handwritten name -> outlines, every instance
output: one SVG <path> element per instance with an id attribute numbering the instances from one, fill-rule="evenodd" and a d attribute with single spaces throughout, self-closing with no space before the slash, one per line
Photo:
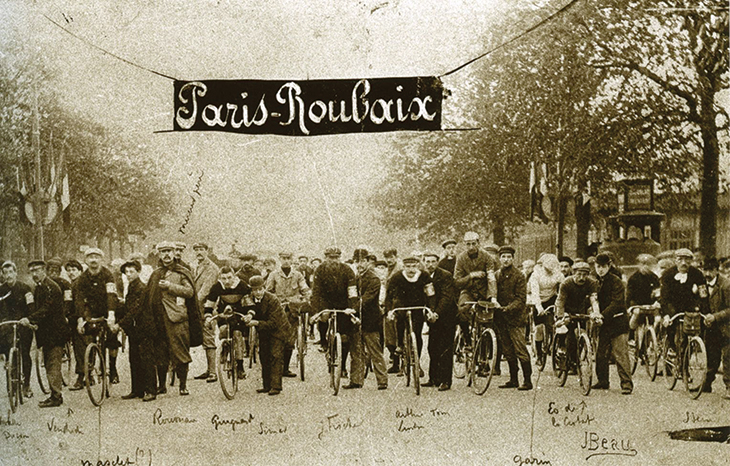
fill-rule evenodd
<path id="1" fill-rule="evenodd" d="M 349 416 L 342 420 L 337 419 L 340 414 L 335 414 L 333 415 L 328 415 L 322 424 L 322 428 L 318 435 L 318 439 L 321 440 L 325 434 L 333 431 L 353 429 L 357 428 L 363 425 L 364 421 L 363 419 L 353 421 Z"/>
<path id="2" fill-rule="evenodd" d="M 552 416 L 551 423 L 553 427 L 572 427 L 582 425 L 591 425 L 591 423 L 595 421 L 595 418 L 589 414 L 585 413 L 587 414 L 581 415 L 579 414 L 574 417 L 565 416 L 562 420 L 562 424 L 555 416 Z"/>
<path id="3" fill-rule="evenodd" d="M 513 458 L 513 462 L 521 466 L 526 465 L 545 465 L 547 466 L 552 464 L 549 460 L 544 460 L 536 458 L 531 456 L 522 458 L 520 455 L 515 455 Z"/>
<path id="4" fill-rule="evenodd" d="M 114 459 L 98 460 L 95 463 L 89 460 L 81 460 L 81 466 L 125 466 L 132 465 L 136 464 L 135 461 L 127 457 L 123 459 L 118 455 Z"/>
<path id="5" fill-rule="evenodd" d="M 30 436 L 26 434 L 22 433 L 14 433 L 6 431 L 3 431 L 3 437 L 7 440 L 21 440 L 30 438 Z"/>
<path id="6" fill-rule="evenodd" d="M 185 230 L 192 214 L 193 210 L 195 204 L 197 199 L 193 194 L 197 194 L 199 198 L 202 196 L 199 189 L 201 185 L 204 172 L 202 169 L 200 175 L 196 183 L 195 188 L 190 196 L 191 198 L 191 203 L 186 213 L 186 215 L 182 225 L 179 230 L 180 234 L 185 234 Z"/>
<path id="7" fill-rule="evenodd" d="M 213 425 L 215 430 L 219 430 L 219 426 L 225 426 L 230 425 L 233 432 L 235 431 L 237 425 L 245 425 L 250 424 L 254 419 L 254 415 L 249 413 L 248 415 L 237 419 L 222 419 L 216 413 L 211 419 L 211 424 Z"/>
<path id="8" fill-rule="evenodd" d="M 711 419 L 707 418 L 701 416 L 696 414 L 697 413 L 687 411 L 685 419 L 681 422 L 688 423 L 700 423 L 711 422 Z"/>
<path id="9" fill-rule="evenodd" d="M 410 408 L 406 408 L 405 412 L 401 412 L 400 410 L 396 410 L 395 417 L 398 419 L 403 419 L 411 417 L 419 418 L 423 416 L 423 413 L 416 413 Z"/>
<path id="10" fill-rule="evenodd" d="M 401 420 L 397 428 L 398 433 L 399 432 L 407 432 L 424 429 L 425 427 L 416 423 L 414 420 L 411 424 L 412 425 L 406 425 L 404 420 Z"/>
<path id="11" fill-rule="evenodd" d="M 630 456 L 637 456 L 637 451 L 632 445 L 631 440 L 625 439 L 619 439 L 599 436 L 596 432 L 591 432 L 586 431 L 584 441 L 581 445 L 581 449 L 591 452 L 586 458 L 587 460 L 595 456 L 611 455 Z"/>
<path id="12" fill-rule="evenodd" d="M 440 410 L 435 408 L 433 409 L 431 409 L 430 412 L 432 416 L 437 418 L 445 416 L 450 416 L 449 412 Z"/>
<path id="13" fill-rule="evenodd" d="M 178 416 L 168 417 L 163 417 L 163 413 L 161 409 L 157 408 L 153 414 L 152 421 L 153 425 L 162 425 L 182 423 L 183 424 L 196 423 L 197 419 L 193 418 L 183 417 Z"/>
<path id="14" fill-rule="evenodd" d="M 273 427 L 266 426 L 264 422 L 259 422 L 259 435 L 263 435 L 282 434 L 287 432 L 287 426 L 279 427 Z"/>
<path id="15" fill-rule="evenodd" d="M 70 434 L 75 434 L 82 435 L 83 431 L 81 430 L 80 426 L 70 427 L 69 426 L 68 422 L 64 423 L 62 427 L 56 424 L 55 418 L 51 418 L 51 421 L 47 423 L 47 427 L 49 432 L 57 433 Z"/>

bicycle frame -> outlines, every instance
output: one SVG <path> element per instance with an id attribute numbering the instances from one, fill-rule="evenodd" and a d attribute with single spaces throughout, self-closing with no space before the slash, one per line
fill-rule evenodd
<path id="1" fill-rule="evenodd" d="M 567 332 L 563 332 L 559 333 L 558 329 L 563 326 L 567 326 L 571 322 L 575 322 L 575 327 L 574 332 L 576 340 L 575 359 L 579 379 L 583 394 L 586 396 L 590 394 L 593 372 L 593 363 L 595 352 L 593 345 L 593 340 L 598 326 L 593 325 L 593 318 L 587 314 L 566 314 L 561 321 L 556 321 L 554 341 L 555 349 L 553 353 L 554 365 L 559 381 L 559 386 L 564 386 L 569 372 L 567 345 Z M 560 339 L 557 335 L 564 335 L 562 345 L 565 346 L 565 361 L 556 361 L 557 353 L 557 346 Z"/>
<path id="2" fill-rule="evenodd" d="M 329 309 L 325 309 L 312 316 L 311 321 L 315 322 L 319 320 L 324 314 L 328 313 L 327 348 L 325 355 L 327 359 L 330 376 L 330 385 L 333 390 L 333 395 L 337 395 L 339 390 L 342 366 L 342 345 L 341 336 L 337 329 L 337 319 L 336 317 L 338 313 L 351 315 L 352 309 L 339 310 Z"/>
<path id="3" fill-rule="evenodd" d="M 425 314 L 432 312 L 429 308 L 424 306 L 416 306 L 414 307 L 404 307 L 392 309 L 389 314 L 394 316 L 399 313 L 405 313 L 406 324 L 405 333 L 403 337 L 405 345 L 405 357 L 404 364 L 406 379 L 406 386 L 410 386 L 410 379 L 412 373 L 416 395 L 420 395 L 420 357 L 418 353 L 417 340 L 414 329 L 412 319 L 412 312 L 420 311 Z"/>
<path id="4" fill-rule="evenodd" d="M 20 352 L 18 329 L 18 325 L 25 325 L 19 320 L 8 320 L 0 323 L 0 328 L 4 326 L 12 326 L 13 330 L 12 344 L 8 352 L 8 357 L 6 361 L 6 382 L 11 411 L 16 412 L 18 405 L 23 403 L 23 370 L 22 356 Z M 25 326 L 33 330 L 37 330 L 37 326 L 31 324 Z M 6 298 L 9 294 L 2 298 Z"/>
<path id="5" fill-rule="evenodd" d="M 110 381 L 107 362 L 108 350 L 106 347 L 107 333 L 109 330 L 106 318 L 100 317 L 86 320 L 87 328 L 94 329 L 98 328 L 98 333 L 92 336 L 93 340 L 86 347 L 84 360 L 85 370 L 85 384 L 87 389 L 87 393 L 92 403 L 96 406 L 101 406 L 105 398 L 110 398 L 110 393 L 109 389 Z M 93 373 L 96 358 L 99 358 L 100 367 L 97 375 L 101 386 L 101 393 L 97 396 L 92 387 L 96 384 Z"/>
<path id="6" fill-rule="evenodd" d="M 242 319 L 247 316 L 238 312 L 230 311 L 228 306 L 225 313 L 214 315 L 210 321 L 225 320 L 227 327 L 228 337 L 220 339 L 220 343 L 216 350 L 216 356 L 217 374 L 220 385 L 225 397 L 230 400 L 234 398 L 238 388 L 238 380 L 235 337 L 235 332 L 241 330 L 234 330 L 235 319 Z M 243 347 L 238 350 L 243 352 Z M 241 334 L 241 340 L 243 339 Z"/>

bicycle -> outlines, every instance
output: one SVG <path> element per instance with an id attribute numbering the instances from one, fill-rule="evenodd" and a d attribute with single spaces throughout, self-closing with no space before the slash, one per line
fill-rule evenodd
<path id="1" fill-rule="evenodd" d="M 37 326 L 31 324 L 25 325 L 19 320 L 9 320 L 0 323 L 0 328 L 4 326 L 12 326 L 13 332 L 12 342 L 5 365 L 6 379 L 6 384 L 11 411 L 15 413 L 19 404 L 23 404 L 23 382 L 22 359 L 19 344 L 18 325 L 23 325 L 33 330 L 37 330 Z"/>
<path id="2" fill-rule="evenodd" d="M 110 398 L 110 375 L 107 371 L 108 364 L 107 362 L 108 350 L 106 346 L 109 329 L 105 316 L 87 320 L 85 325 L 86 329 L 84 333 L 93 335 L 93 339 L 86 347 L 84 358 L 84 374 L 86 390 L 91 402 L 96 406 L 101 406 L 105 398 Z"/>
<path id="3" fill-rule="evenodd" d="M 421 370 L 416 335 L 414 330 L 411 316 L 413 311 L 420 311 L 428 314 L 432 312 L 428 307 L 423 306 L 405 307 L 392 309 L 389 313 L 389 318 L 393 319 L 397 312 L 406 312 L 406 326 L 404 338 L 405 346 L 405 357 L 403 363 L 404 370 L 406 378 L 406 386 L 410 386 L 411 373 L 413 375 L 413 379 L 416 395 L 420 395 L 420 376 Z"/>
<path id="4" fill-rule="evenodd" d="M 678 319 L 678 324 L 673 335 L 667 331 L 664 336 L 663 343 L 664 378 L 670 391 L 675 387 L 677 380 L 681 377 L 690 398 L 697 399 L 701 395 L 707 374 L 707 354 L 705 345 L 701 335 L 704 330 L 702 323 L 707 318 L 699 312 L 690 312 L 688 313 L 678 313 L 670 318 L 668 328 L 671 323 Z M 679 350 L 675 349 L 670 338 L 674 338 L 681 331 Z M 677 360 L 681 352 L 681 360 Z"/>
<path id="5" fill-rule="evenodd" d="M 574 320 L 576 324 L 574 331 L 576 338 L 577 373 L 584 397 L 590 394 L 593 372 L 594 350 L 589 335 L 594 334 L 593 329 L 598 326 L 593 325 L 594 318 L 590 315 L 584 314 L 577 314 L 571 315 L 567 314 L 560 320 L 555 323 L 555 334 L 553 338 L 553 369 L 558 379 L 559 387 L 565 386 L 570 368 L 568 364 L 567 336 L 569 331 L 568 324 Z M 581 324 L 585 323 L 585 327 Z"/>
<path id="6" fill-rule="evenodd" d="M 305 358 L 307 351 L 307 334 L 309 322 L 309 315 L 306 311 L 300 313 L 298 317 L 297 332 L 296 339 L 297 357 L 299 368 L 299 372 L 301 381 L 305 381 Z"/>
<path id="7" fill-rule="evenodd" d="M 330 376 L 330 386 L 333 390 L 333 395 L 337 396 L 340 386 L 342 371 L 342 337 L 337 328 L 337 320 L 336 315 L 339 313 L 349 315 L 356 320 L 353 309 L 347 309 L 343 310 L 323 310 L 312 316 L 311 321 L 315 322 L 328 312 L 328 328 L 326 337 L 327 347 L 325 354 L 326 359 Z"/>
<path id="8" fill-rule="evenodd" d="M 531 332 L 531 349 L 536 361 L 536 365 L 539 371 L 543 371 L 545 367 L 548 355 L 551 354 L 552 346 L 552 332 L 547 332 L 547 324 L 536 324 L 534 318 L 529 319 L 532 323 Z M 552 319 L 553 317 L 555 306 L 551 305 L 544 309 L 543 316 L 547 319 Z M 542 339 L 538 340 L 539 333 L 542 333 Z"/>
<path id="9" fill-rule="evenodd" d="M 651 305 L 637 305 L 629 308 L 627 312 L 631 317 L 632 321 L 638 318 L 638 324 L 634 331 L 634 338 L 629 340 L 629 355 L 631 374 L 635 373 L 639 360 L 641 360 L 651 381 L 656 380 L 658 362 L 660 353 L 658 339 L 653 324 L 653 317 L 658 315 L 658 307 Z"/>
<path id="10" fill-rule="evenodd" d="M 471 305 L 471 318 L 469 334 L 472 346 L 467 345 L 466 337 L 462 332 L 461 327 L 457 326 L 454 345 L 454 377 L 463 378 L 469 375 L 467 386 L 471 386 L 475 394 L 483 395 L 489 386 L 497 363 L 497 336 L 493 327 L 494 311 L 499 307 L 487 301 L 468 301 L 463 304 Z"/>
<path id="11" fill-rule="evenodd" d="M 222 319 L 227 322 L 228 330 L 228 337 L 220 339 L 220 343 L 216 349 L 216 358 L 217 374 L 224 396 L 230 400 L 234 399 L 238 389 L 238 376 L 236 354 L 235 333 L 241 330 L 234 330 L 235 319 L 243 319 L 245 315 L 237 312 L 233 312 L 230 307 L 226 307 L 225 312 L 212 317 L 212 320 L 218 320 Z"/>

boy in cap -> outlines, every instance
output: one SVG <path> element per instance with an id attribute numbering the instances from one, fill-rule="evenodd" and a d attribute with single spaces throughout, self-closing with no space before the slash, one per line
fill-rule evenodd
<path id="1" fill-rule="evenodd" d="M 456 246 L 457 242 L 453 239 L 449 239 L 445 241 L 441 245 L 444 250 L 444 256 L 438 264 L 438 267 L 447 271 L 453 275 L 456 263 Z"/>

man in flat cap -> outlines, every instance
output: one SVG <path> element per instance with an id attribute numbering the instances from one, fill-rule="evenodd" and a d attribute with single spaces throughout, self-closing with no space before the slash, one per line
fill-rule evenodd
<path id="1" fill-rule="evenodd" d="M 296 338 L 296 334 L 299 315 L 303 312 L 308 312 L 310 290 L 302 273 L 292 267 L 292 253 L 284 251 L 279 254 L 280 262 L 280 267 L 270 273 L 266 280 L 266 289 L 277 296 L 285 309 L 292 331 L 290 339 L 285 343 L 283 377 L 296 377 L 295 373 L 291 371 L 289 366 Z"/>
<path id="2" fill-rule="evenodd" d="M 456 322 L 456 295 L 452 274 L 439 267 L 438 254 L 426 253 L 424 257 L 424 265 L 426 270 L 433 282 L 435 303 L 433 311 L 436 316 L 435 320 L 429 323 L 429 337 L 428 348 L 430 361 L 429 372 L 429 381 L 423 386 L 431 386 L 438 387 L 439 392 L 450 389 L 452 382 L 453 360 L 453 345 Z"/>
<path id="3" fill-rule="evenodd" d="M 682 337 L 678 320 L 670 324 L 670 318 L 678 313 L 697 312 L 707 313 L 709 309 L 709 295 L 706 280 L 702 272 L 697 268 L 691 265 L 694 259 L 694 255 L 689 249 L 684 248 L 674 251 L 675 265 L 665 271 L 660 278 L 660 312 L 663 317 L 663 326 L 667 328 L 668 335 L 674 335 L 675 338 L 668 338 L 672 349 L 679 355 L 683 354 L 684 349 L 681 345 Z"/>
<path id="4" fill-rule="evenodd" d="M 703 392 L 711 392 L 713 383 L 718 371 L 721 359 L 724 367 L 730 368 L 730 281 L 719 273 L 719 264 L 717 259 L 708 257 L 703 263 L 703 272 L 707 281 L 709 298 L 709 309 L 711 313 L 707 317 L 707 326 L 704 340 L 706 344 L 708 364 L 707 377 L 703 388 Z M 724 370 L 723 379 L 725 387 L 724 399 L 730 400 L 730 370 Z"/>
<path id="5" fill-rule="evenodd" d="M 264 279 L 260 276 L 255 276 L 250 279 L 249 284 L 254 303 L 254 310 L 248 313 L 245 320 L 247 325 L 257 327 L 259 334 L 259 355 L 261 367 L 263 388 L 257 389 L 257 393 L 267 393 L 272 396 L 278 395 L 282 390 L 283 361 L 285 342 L 290 338 L 291 328 L 283 308 L 276 295 L 266 291 Z"/>
<path id="6" fill-rule="evenodd" d="M 389 357 L 391 365 L 388 369 L 388 373 L 392 373 L 396 374 L 400 372 L 400 356 L 396 354 L 397 342 L 397 332 L 395 320 L 388 319 L 384 319 L 383 327 L 384 343 L 389 352 Z M 401 272 L 403 268 L 402 264 L 399 260 L 396 248 L 388 248 L 383 253 L 387 268 L 383 282 L 386 292 L 382 302 L 386 313 L 393 308 L 392 303 L 388 301 L 387 289 L 390 278 Z"/>
<path id="7" fill-rule="evenodd" d="M 85 259 L 88 267 L 77 280 L 75 284 L 74 302 L 77 312 L 77 330 L 80 334 L 85 335 L 85 324 L 88 319 L 103 317 L 107 319 L 107 325 L 111 327 L 116 323 L 116 311 L 119 300 L 117 287 L 113 273 L 101 263 L 104 254 L 99 248 L 88 248 L 85 252 Z M 119 379 L 116 364 L 118 348 L 122 345 L 111 331 L 106 346 L 109 351 L 110 378 L 112 383 L 119 383 Z M 84 387 L 83 378 L 78 378 L 71 390 L 78 390 Z M 90 341 L 87 334 L 86 343 Z"/>
<path id="8" fill-rule="evenodd" d="M 170 242 L 163 242 L 156 245 L 160 255 L 160 265 L 151 275 L 149 286 L 146 305 L 152 309 L 157 319 L 163 323 L 167 336 L 166 340 L 169 360 L 172 364 L 179 379 L 179 395 L 188 395 L 187 384 L 188 367 L 191 361 L 190 352 L 190 347 L 202 345 L 202 329 L 201 314 L 198 308 L 198 302 L 194 286 L 194 281 L 191 271 L 180 264 L 174 258 L 175 244 Z M 158 375 L 160 379 L 160 385 L 164 388 L 165 381 L 167 365 L 163 359 L 162 364 L 158 365 Z M 165 342 L 159 342 L 164 347 Z"/>
<path id="9" fill-rule="evenodd" d="M 174 259 L 181 265 L 189 270 L 193 270 L 192 269 L 191 265 L 185 262 L 182 257 L 187 245 L 183 242 L 178 241 L 174 243 Z M 159 251 L 159 246 L 158 249 Z"/>
<path id="10" fill-rule="evenodd" d="M 209 248 L 207 244 L 200 242 L 193 244 L 193 251 L 195 252 L 196 262 L 193 274 L 199 309 L 204 310 L 204 301 L 208 295 L 211 289 L 216 283 L 219 277 L 219 268 L 209 257 Z M 205 351 L 207 367 L 205 371 L 194 378 L 199 380 L 208 379 L 212 381 L 217 380 L 216 376 L 215 355 L 216 348 L 215 341 L 215 329 L 211 326 L 203 326 L 203 347 Z"/>
<path id="11" fill-rule="evenodd" d="M 75 307 L 73 299 L 73 295 L 72 284 L 61 276 L 61 272 L 63 264 L 62 260 L 58 257 L 53 257 L 47 261 L 47 266 L 46 268 L 48 277 L 58 284 L 63 293 L 63 301 L 64 315 L 69 326 L 69 332 L 67 332 L 67 336 L 71 339 L 71 335 L 76 332 L 76 316 Z"/>
<path id="12" fill-rule="evenodd" d="M 599 389 L 609 389 L 609 353 L 611 353 L 616 362 L 617 371 L 620 379 L 622 394 L 631 394 L 633 387 L 628 351 L 629 318 L 626 311 L 625 296 L 625 288 L 621 279 L 610 271 L 612 264 L 610 257 L 604 253 L 596 255 L 596 262 L 595 266 L 598 279 L 598 290 L 597 297 L 603 322 L 599 332 L 598 346 L 596 350 L 596 368 L 597 382 L 592 388 Z"/>
<path id="13" fill-rule="evenodd" d="M 453 275 L 455 269 L 456 261 L 456 246 L 457 242 L 453 239 L 448 239 L 441 244 L 444 251 L 444 256 L 438 264 L 438 267 L 447 271 Z"/>
<path id="14" fill-rule="evenodd" d="M 498 251 L 501 266 L 496 276 L 497 284 L 497 300 L 500 306 L 499 310 L 495 315 L 495 323 L 499 333 L 502 350 L 509 367 L 510 377 L 509 381 L 499 387 L 502 388 L 519 388 L 519 390 L 530 390 L 534 387 L 531 382 L 532 369 L 530 356 L 527 350 L 525 338 L 525 331 L 527 323 L 526 296 L 526 284 L 524 275 L 513 265 L 515 249 L 510 246 L 501 246 Z M 518 371 L 520 365 L 524 380 L 521 386 L 518 382 Z"/>
<path id="15" fill-rule="evenodd" d="M 20 320 L 37 325 L 36 338 L 37 347 L 43 349 L 43 359 L 48 383 L 51 393 L 49 398 L 40 402 L 38 406 L 42 408 L 59 406 L 63 403 L 62 392 L 63 379 L 61 372 L 61 365 L 63 348 L 68 337 L 68 322 L 64 314 L 63 292 L 56 282 L 47 276 L 46 263 L 40 259 L 29 262 L 28 267 L 36 286 L 34 292 L 35 309 L 28 317 Z"/>

